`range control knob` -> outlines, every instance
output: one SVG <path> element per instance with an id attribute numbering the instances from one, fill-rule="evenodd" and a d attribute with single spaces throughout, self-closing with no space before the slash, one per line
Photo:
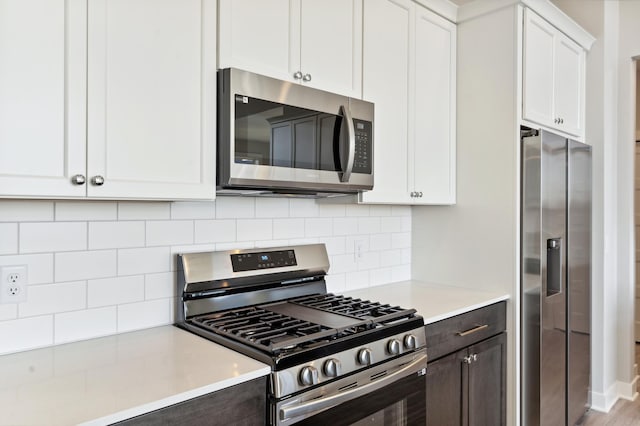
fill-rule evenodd
<path id="1" fill-rule="evenodd" d="M 372 353 L 371 349 L 367 348 L 366 348 L 359 350 L 357 356 L 357 362 L 361 365 L 370 365 L 372 362 Z"/>
<path id="2" fill-rule="evenodd" d="M 341 366 L 340 361 L 334 358 L 331 358 L 324 362 L 323 367 L 323 372 L 326 376 L 331 377 L 336 377 L 340 374 L 341 370 Z"/>
<path id="3" fill-rule="evenodd" d="M 387 352 L 391 355 L 398 355 L 400 352 L 400 341 L 397 339 L 392 339 L 388 341 L 387 346 Z"/>
<path id="4" fill-rule="evenodd" d="M 410 350 L 412 350 L 416 348 L 416 339 L 414 335 L 410 334 L 406 335 L 405 334 L 403 341 L 405 349 Z"/>
<path id="5" fill-rule="evenodd" d="M 299 375 L 299 381 L 301 385 L 306 386 L 310 386 L 318 383 L 318 374 L 317 369 L 311 366 L 306 366 L 301 369 Z"/>

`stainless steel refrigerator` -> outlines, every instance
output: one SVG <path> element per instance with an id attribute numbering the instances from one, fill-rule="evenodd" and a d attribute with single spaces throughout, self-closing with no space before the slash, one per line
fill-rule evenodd
<path id="1" fill-rule="evenodd" d="M 522 426 L 542 425 L 555 426 L 576 424 L 589 407 L 590 368 L 591 244 L 591 147 L 549 132 L 523 129 L 521 133 L 522 138 L 521 245 L 522 260 L 521 267 L 521 321 Z"/>

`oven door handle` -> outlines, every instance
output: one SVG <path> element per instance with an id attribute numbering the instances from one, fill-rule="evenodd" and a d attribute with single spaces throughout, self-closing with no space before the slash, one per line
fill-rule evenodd
<path id="1" fill-rule="evenodd" d="M 279 413 L 281 421 L 321 411 L 341 404 L 382 388 L 413 373 L 418 373 L 423 374 L 426 368 L 427 354 L 421 354 L 420 356 L 400 369 L 376 381 L 370 383 L 361 387 L 356 388 L 334 395 L 305 402 L 289 407 L 281 408 Z"/>
<path id="2" fill-rule="evenodd" d="M 348 139 L 348 144 L 347 163 L 342 172 L 340 179 L 341 182 L 349 182 L 353 169 L 355 157 L 356 140 L 355 139 L 355 130 L 351 112 L 348 106 L 342 105 L 340 108 L 341 115 L 342 114 L 347 127 Z"/>

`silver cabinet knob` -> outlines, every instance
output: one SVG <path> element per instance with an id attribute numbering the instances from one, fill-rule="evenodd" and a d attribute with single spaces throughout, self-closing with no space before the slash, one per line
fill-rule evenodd
<path id="1" fill-rule="evenodd" d="M 559 119 L 557 118 L 555 118 L 554 121 L 555 124 L 559 124 Z"/>
<path id="2" fill-rule="evenodd" d="M 471 364 L 472 360 L 472 357 L 470 356 L 465 356 L 463 359 L 463 363 L 470 364 Z"/>
<path id="3" fill-rule="evenodd" d="M 415 349 L 416 347 L 416 338 L 413 334 L 409 334 L 404 336 L 403 341 L 405 349 L 410 350 Z"/>
<path id="4" fill-rule="evenodd" d="M 81 185 L 85 184 L 86 180 L 85 176 L 80 174 L 79 174 L 72 176 L 71 180 L 73 184 L 77 185 Z"/>
<path id="5" fill-rule="evenodd" d="M 417 194 L 419 194 L 418 197 L 422 198 L 423 196 L 423 192 L 421 191 Z"/>
<path id="6" fill-rule="evenodd" d="M 473 362 L 477 361 L 478 356 L 476 355 L 478 354 L 472 354 L 471 357 Z"/>
<path id="7" fill-rule="evenodd" d="M 332 358 L 324 362 L 323 367 L 323 372 L 326 376 L 331 377 L 336 377 L 340 374 L 341 370 L 341 365 L 339 360 Z"/>
<path id="8" fill-rule="evenodd" d="M 299 381 L 301 385 L 306 386 L 310 386 L 318 383 L 318 374 L 317 369 L 311 366 L 307 366 L 302 368 L 299 374 Z"/>
<path id="9" fill-rule="evenodd" d="M 93 177 L 92 176 L 91 183 L 96 186 L 100 186 L 104 184 L 105 181 L 103 176 L 97 175 Z"/>
<path id="10" fill-rule="evenodd" d="M 364 348 L 359 351 L 357 355 L 357 362 L 361 365 L 370 365 L 372 362 L 372 353 L 371 349 L 367 348 Z"/>
<path id="11" fill-rule="evenodd" d="M 306 73 L 308 74 L 305 74 L 302 78 L 302 79 L 304 82 L 308 82 L 312 79 L 310 74 Z"/>
<path id="12" fill-rule="evenodd" d="M 387 352 L 391 355 L 398 355 L 400 352 L 400 341 L 397 339 L 391 339 L 387 344 Z"/>
<path id="13" fill-rule="evenodd" d="M 563 124 L 564 122 L 563 118 L 558 119 L 560 120 L 560 124 Z"/>
<path id="14" fill-rule="evenodd" d="M 293 76 L 294 78 L 294 79 L 298 80 L 303 78 L 303 75 L 301 71 L 296 71 L 298 72 L 295 72 Z"/>

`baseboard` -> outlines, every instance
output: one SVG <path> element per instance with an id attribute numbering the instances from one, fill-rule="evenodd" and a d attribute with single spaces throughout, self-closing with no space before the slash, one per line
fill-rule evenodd
<path id="1" fill-rule="evenodd" d="M 605 393 L 602 393 L 591 391 L 591 409 L 597 411 L 606 413 L 610 411 L 613 406 L 618 400 L 617 383 L 614 383 L 609 387 Z"/>
<path id="2" fill-rule="evenodd" d="M 637 374 L 634 378 L 630 383 L 617 381 L 618 397 L 628 400 L 633 401 L 638 397 L 637 384 L 639 377 Z"/>

